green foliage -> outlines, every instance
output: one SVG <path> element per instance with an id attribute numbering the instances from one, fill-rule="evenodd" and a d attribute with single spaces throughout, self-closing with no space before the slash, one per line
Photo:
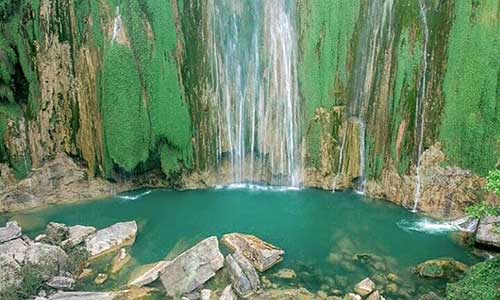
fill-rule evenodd
<path id="1" fill-rule="evenodd" d="M 4 38 L 0 31 L 0 102 L 5 102 L 6 101 L 11 103 L 14 102 L 14 94 L 12 90 L 12 77 L 14 74 L 14 65 L 17 61 L 17 59 L 14 51 Z"/>
<path id="2" fill-rule="evenodd" d="M 448 64 L 444 84 L 445 103 L 443 120 L 440 135 L 444 145 L 444 149 L 451 162 L 484 175 L 494 167 L 500 154 L 500 120 L 498 96 L 498 83 L 500 64 L 498 53 L 500 37 L 498 33 L 498 20 L 499 8 L 497 0 L 464 0 L 455 2 L 455 18 L 451 33 L 448 52 Z"/>
<path id="3" fill-rule="evenodd" d="M 32 296 L 37 295 L 40 290 L 43 286 L 44 281 L 37 269 L 31 265 L 27 264 L 21 268 L 20 274 L 22 278 L 21 286 L 15 290 L 11 289 L 4 291 L 0 293 L 0 299 L 5 300 L 20 300 L 31 299 Z"/>
<path id="4" fill-rule="evenodd" d="M 466 212 L 468 216 L 479 219 L 484 217 L 491 216 L 500 216 L 500 207 L 491 205 L 484 201 L 470 206 L 466 208 Z"/>
<path id="5" fill-rule="evenodd" d="M 106 51 L 104 62 L 101 108 L 103 116 L 103 120 L 106 144 L 108 154 L 112 161 L 124 169 L 129 172 L 133 171 L 139 163 L 144 162 L 148 158 L 149 132 L 149 122 L 147 112 L 142 94 L 142 89 L 139 75 L 134 62 L 135 62 L 132 52 L 128 47 L 121 45 L 115 44 Z"/>
<path id="6" fill-rule="evenodd" d="M 496 300 L 500 299 L 500 258 L 496 258 L 473 266 L 466 274 L 464 278 L 454 283 L 448 283 L 446 291 L 446 300 L 462 300 L 466 299 L 483 300 Z"/>
<path id="7" fill-rule="evenodd" d="M 83 268 L 88 260 L 90 256 L 90 254 L 86 248 L 82 246 L 77 246 L 73 247 L 67 247 L 63 250 L 68 254 L 68 271 L 73 274 L 75 275 L 80 273 Z"/>
<path id="8" fill-rule="evenodd" d="M 487 177 L 487 181 L 486 190 L 499 196 L 500 196 L 500 169 L 495 169 L 497 170 L 490 171 Z"/>

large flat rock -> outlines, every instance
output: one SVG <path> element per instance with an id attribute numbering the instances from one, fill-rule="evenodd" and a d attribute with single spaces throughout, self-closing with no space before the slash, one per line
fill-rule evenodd
<path id="1" fill-rule="evenodd" d="M 241 252 L 252 264 L 258 271 L 263 272 L 269 269 L 276 264 L 282 261 L 285 252 L 281 249 L 262 240 L 252 235 L 246 235 L 238 233 L 231 233 L 223 236 L 221 242 L 234 252 Z"/>
<path id="2" fill-rule="evenodd" d="M 133 244 L 135 240 L 138 228 L 135 221 L 131 221 L 129 222 L 121 222 L 100 230 L 89 236 L 85 240 L 85 245 L 92 259 L 104 254 L 115 251 L 124 246 Z"/>
<path id="3" fill-rule="evenodd" d="M 4 255 L 9 256 L 14 258 L 17 262 L 22 264 L 24 262 L 25 256 L 26 253 L 28 248 L 28 244 L 23 240 L 20 238 L 16 238 L 18 239 L 11 240 L 0 244 L 0 255 Z"/>
<path id="4" fill-rule="evenodd" d="M 68 260 L 69 260 L 68 256 L 61 248 L 57 246 L 40 243 L 34 243 L 29 245 L 25 255 L 25 259 L 24 262 L 26 265 L 30 265 L 37 269 L 43 279 L 47 280 L 55 276 L 63 274 L 67 269 Z"/>
<path id="5" fill-rule="evenodd" d="M 495 217 L 487 217 L 480 220 L 479 225 L 477 229 L 476 236 L 476 242 L 480 244 L 500 248 L 500 216 Z"/>
<path id="6" fill-rule="evenodd" d="M 59 292 L 49 297 L 49 300 L 112 300 L 116 298 L 119 294 L 120 293 L 110 292 Z"/>
<path id="7" fill-rule="evenodd" d="M 18 288 L 21 284 L 22 280 L 21 271 L 21 267 L 13 257 L 8 256 L 4 255 L 0 255 L 0 293 L 12 289 Z"/>
<path id="8" fill-rule="evenodd" d="M 168 261 L 161 261 L 148 266 L 147 266 L 130 280 L 128 284 L 129 286 L 140 287 L 147 285 L 155 281 L 159 278 L 159 274 L 163 272 L 170 262 Z"/>
<path id="9" fill-rule="evenodd" d="M 63 243 L 68 244 L 72 246 L 75 246 L 81 243 L 89 236 L 95 233 L 97 228 L 89 226 L 76 225 L 74 226 L 69 226 L 68 229 L 68 239 L 63 242 Z"/>
<path id="10" fill-rule="evenodd" d="M 22 233 L 22 229 L 21 228 L 17 223 L 18 222 L 7 222 L 5 226 L 6 227 L 0 227 L 0 243 L 2 243 L 21 237 Z"/>
<path id="11" fill-rule="evenodd" d="M 218 238 L 214 236 L 206 239 L 200 242 L 196 245 L 178 256 L 166 267 L 160 275 L 160 278 L 167 293 L 171 297 L 184 294 L 191 292 L 202 285 L 214 276 L 217 271 L 223 267 L 224 262 L 224 258 L 219 249 Z"/>

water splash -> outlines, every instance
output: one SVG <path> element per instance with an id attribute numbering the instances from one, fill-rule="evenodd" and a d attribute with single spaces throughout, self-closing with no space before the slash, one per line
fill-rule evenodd
<path id="1" fill-rule="evenodd" d="M 419 97 L 417 97 L 416 108 L 416 114 L 415 119 L 417 123 L 416 127 L 419 135 L 419 140 L 417 152 L 416 181 L 415 188 L 414 205 L 412 211 L 416 213 L 421 197 L 421 162 L 423 150 L 423 146 L 425 126 L 425 100 L 427 76 L 428 62 L 429 29 L 427 19 L 427 13 L 424 0 L 419 0 L 421 18 L 424 28 L 424 42 L 423 65 L 423 73 L 420 85 Z"/>
<path id="2" fill-rule="evenodd" d="M 231 181 L 235 183 L 266 181 L 273 185 L 298 187 L 302 184 L 301 117 L 301 107 L 298 94 L 297 71 L 297 41 L 294 18 L 295 12 L 294 1 L 286 0 L 266 1 L 222 0 L 214 3 L 212 20 L 213 24 L 213 47 L 212 51 L 217 114 L 218 118 L 217 157 L 218 169 L 223 170 L 225 161 L 229 162 Z"/>
<path id="3" fill-rule="evenodd" d="M 432 234 L 442 234 L 460 230 L 452 223 L 448 222 L 444 222 L 434 221 L 429 219 L 425 219 L 415 220 L 417 221 L 402 220 L 397 223 L 397 226 L 405 231 L 409 232 L 413 231 L 416 232 L 420 232 Z"/>
<path id="4" fill-rule="evenodd" d="M 153 192 L 151 191 L 153 190 L 145 190 L 147 191 L 137 194 L 133 195 L 121 194 L 117 195 L 116 197 L 120 199 L 129 200 L 136 200 L 145 196 Z"/>

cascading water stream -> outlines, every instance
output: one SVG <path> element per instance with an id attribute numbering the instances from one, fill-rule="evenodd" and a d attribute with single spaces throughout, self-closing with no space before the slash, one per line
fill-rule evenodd
<path id="1" fill-rule="evenodd" d="M 416 213 L 421 197 L 421 161 L 423 150 L 423 145 L 425 126 L 425 101 L 426 87 L 428 63 L 428 55 L 429 33 L 427 18 L 427 13 L 424 0 L 419 0 L 421 18 L 424 28 L 424 41 L 423 64 L 423 73 L 420 85 L 419 97 L 417 97 L 415 122 L 417 122 L 417 130 L 419 139 L 417 153 L 416 179 L 415 186 L 415 194 L 414 205 L 412 210 Z"/>
<path id="2" fill-rule="evenodd" d="M 120 11 L 119 7 L 116 7 L 115 13 L 116 17 L 115 16 L 113 27 L 112 38 L 111 42 L 114 43 L 121 29 L 122 22 L 121 18 Z"/>
<path id="3" fill-rule="evenodd" d="M 253 182 L 267 182 L 273 185 L 299 187 L 302 182 L 301 121 L 302 120 L 297 81 L 297 41 L 294 18 L 295 12 L 294 1 L 288 0 L 265 1 L 222 0 L 214 2 L 212 10 L 213 46 L 212 52 L 214 79 L 213 87 L 216 100 L 218 134 L 217 139 L 217 162 L 219 171 L 229 173 L 228 181 L 232 183 Z"/>

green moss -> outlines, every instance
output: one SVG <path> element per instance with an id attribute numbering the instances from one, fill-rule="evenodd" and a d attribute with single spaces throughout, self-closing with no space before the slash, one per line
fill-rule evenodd
<path id="1" fill-rule="evenodd" d="M 498 81 L 500 77 L 500 61 L 498 57 L 498 51 L 500 47 L 498 31 L 498 17 L 499 9 L 497 0 L 461 0 L 455 2 L 455 20 L 451 32 L 448 55 L 448 67 L 444 83 L 445 104 L 440 136 L 443 142 L 445 151 L 451 163 L 470 169 L 485 176 L 488 171 L 494 168 L 500 155 L 500 122 L 498 88 Z"/>
<path id="2" fill-rule="evenodd" d="M 500 258 L 496 258 L 491 260 L 478 264 L 471 268 L 466 274 L 464 278 L 455 283 L 448 283 L 446 291 L 446 300 L 461 300 L 465 299 L 484 300 L 495 300 L 500 299 Z"/>
<path id="3" fill-rule="evenodd" d="M 133 171 L 138 164 L 147 160 L 149 152 L 149 122 L 147 112 L 142 94 L 139 75 L 134 62 L 134 58 L 131 50 L 125 46 L 115 44 L 107 50 L 104 58 L 102 102 L 101 101 L 106 145 L 108 154 L 110 158 L 113 162 L 129 172 Z"/>

